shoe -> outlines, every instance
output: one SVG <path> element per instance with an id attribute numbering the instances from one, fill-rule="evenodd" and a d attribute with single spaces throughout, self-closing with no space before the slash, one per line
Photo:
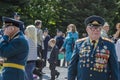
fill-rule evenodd
<path id="1" fill-rule="evenodd" d="M 46 74 L 44 72 L 40 72 L 40 74 Z"/>
<path id="2" fill-rule="evenodd" d="M 65 79 L 68 79 L 68 77 L 65 77 Z"/>
<path id="3" fill-rule="evenodd" d="M 35 80 L 38 76 L 34 74 L 33 73 L 33 77 Z"/>
<path id="4" fill-rule="evenodd" d="M 60 74 L 59 72 L 56 74 L 56 78 L 58 78 Z"/>
<path id="5" fill-rule="evenodd" d="M 34 74 L 40 77 L 43 75 L 37 70 L 34 70 L 33 73 Z"/>

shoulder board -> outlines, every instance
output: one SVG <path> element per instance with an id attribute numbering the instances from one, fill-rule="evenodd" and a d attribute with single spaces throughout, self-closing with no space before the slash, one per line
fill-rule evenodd
<path id="1" fill-rule="evenodd" d="M 114 42 L 112 40 L 108 38 L 102 37 L 102 39 L 110 42 Z"/>
<path id="2" fill-rule="evenodd" d="M 79 39 L 75 42 L 80 42 L 86 40 L 88 38 L 86 37 L 84 38 Z"/>

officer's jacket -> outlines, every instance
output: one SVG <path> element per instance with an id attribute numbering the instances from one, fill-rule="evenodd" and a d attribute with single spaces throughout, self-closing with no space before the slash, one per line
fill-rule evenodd
<path id="1" fill-rule="evenodd" d="M 29 46 L 28 48 L 28 43 L 24 36 L 22 32 L 18 32 L 14 37 L 13 39 L 9 40 L 9 37 L 6 35 L 3 36 L 0 40 L 0 56 L 4 58 L 5 59 L 5 63 L 15 63 L 21 65 L 23 65 L 24 66 L 27 59 L 28 52 L 29 48 L 28 50 Z"/>
<path id="2" fill-rule="evenodd" d="M 114 45 L 109 39 L 105 38 L 100 38 L 95 48 L 92 48 L 93 45 L 90 43 L 90 39 L 87 37 L 88 38 L 81 39 L 77 41 L 75 45 L 74 50 L 72 57 L 72 59 L 69 66 L 68 71 L 68 80 L 75 80 L 76 77 L 77 79 L 78 80 L 118 80 L 118 66 L 116 53 Z"/>

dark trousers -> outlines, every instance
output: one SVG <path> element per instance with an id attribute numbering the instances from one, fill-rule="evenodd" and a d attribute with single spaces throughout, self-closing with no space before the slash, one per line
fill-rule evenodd
<path id="1" fill-rule="evenodd" d="M 37 53 L 38 57 L 42 60 L 42 63 L 38 65 L 41 65 L 43 69 L 44 65 L 44 58 L 43 60 L 44 55 L 42 54 L 44 54 L 44 50 L 42 50 L 42 46 L 41 45 L 37 45 Z M 41 60 L 37 60 L 37 64 L 39 61 Z"/>
<path id="2" fill-rule="evenodd" d="M 42 46 L 41 45 L 37 45 L 37 54 L 41 59 L 43 57 L 42 52 Z"/>
<path id="3" fill-rule="evenodd" d="M 60 73 L 56 70 L 55 71 L 56 65 L 55 63 L 50 63 L 49 69 L 51 70 L 51 80 L 55 80 L 55 76 L 58 74 Z"/>
<path id="4" fill-rule="evenodd" d="M 39 76 L 40 78 L 40 80 L 42 80 L 42 72 L 41 74 L 43 67 L 42 68 L 43 61 L 41 59 L 37 59 L 39 60 L 36 60 L 36 66 L 33 72 L 35 74 Z"/>

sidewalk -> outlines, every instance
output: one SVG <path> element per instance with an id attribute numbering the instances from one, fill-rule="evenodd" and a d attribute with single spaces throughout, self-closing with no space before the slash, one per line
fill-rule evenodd
<path id="1" fill-rule="evenodd" d="M 63 67 L 58 67 L 55 69 L 59 70 L 57 71 L 61 73 L 60 74 L 58 78 L 55 80 L 68 80 L 64 78 L 67 77 L 67 68 Z M 50 71 L 48 66 L 50 65 L 48 63 L 47 65 L 43 70 L 43 71 L 45 74 L 43 76 L 42 80 L 49 80 L 51 76 L 50 75 Z M 34 80 L 38 80 L 40 79 L 36 79 Z"/>

